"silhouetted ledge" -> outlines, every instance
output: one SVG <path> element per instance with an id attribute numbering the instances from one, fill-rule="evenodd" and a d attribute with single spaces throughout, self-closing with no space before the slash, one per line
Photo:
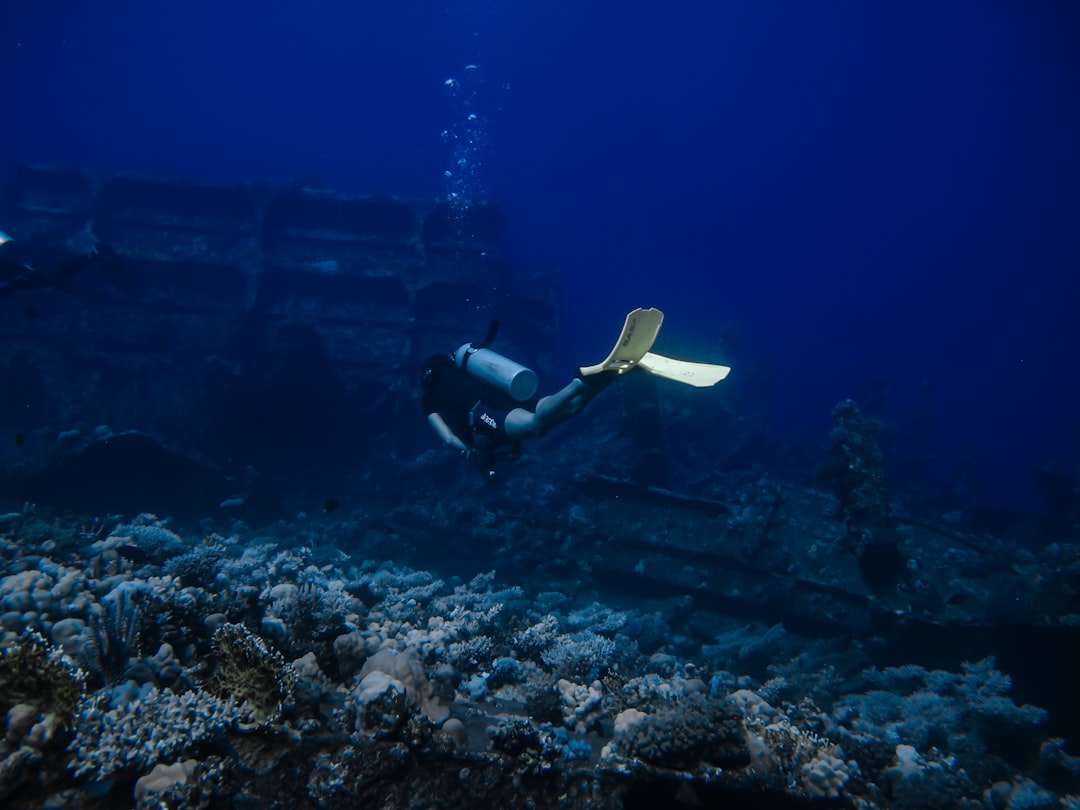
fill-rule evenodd
<path id="1" fill-rule="evenodd" d="M 287 517 L 284 508 L 274 495 L 255 482 L 236 483 L 211 465 L 169 449 L 150 436 L 136 432 L 126 432 L 93 439 L 69 452 L 63 452 L 35 469 L 10 473 L 0 484 L 0 497 L 86 515 L 152 513 L 192 525 L 209 516 L 226 519 L 240 519 L 253 526 L 260 526 Z"/>

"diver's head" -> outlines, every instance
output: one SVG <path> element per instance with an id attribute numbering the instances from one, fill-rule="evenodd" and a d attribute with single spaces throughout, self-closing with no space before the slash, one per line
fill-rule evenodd
<path id="1" fill-rule="evenodd" d="M 431 382 L 434 376 L 434 369 L 440 365 L 453 365 L 453 361 L 452 357 L 444 354 L 435 354 L 427 357 L 423 363 L 420 378 L 421 385 L 426 388 Z"/>

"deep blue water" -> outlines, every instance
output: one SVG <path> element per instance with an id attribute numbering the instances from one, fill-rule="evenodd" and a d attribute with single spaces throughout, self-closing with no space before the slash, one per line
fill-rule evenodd
<path id="1" fill-rule="evenodd" d="M 506 205 L 512 261 L 563 276 L 562 363 L 565 369 L 603 357 L 626 310 L 658 305 L 668 314 L 663 336 L 685 353 L 729 364 L 772 396 L 754 406 L 768 411 L 773 432 L 823 441 L 833 404 L 874 384 L 889 395 L 879 414 L 902 444 L 924 400 L 932 403 L 928 446 L 940 477 L 973 464 L 992 502 L 1040 508 L 1029 470 L 1053 463 L 1075 471 L 1080 447 L 1080 327 L 1076 326 L 1080 232 L 1080 6 L 1072 2 L 676 3 L 465 0 L 458 2 L 70 2 L 0 4 L 0 168 L 25 160 L 214 180 L 311 178 L 346 191 L 489 196 Z M 469 335 L 488 317 L 475 312 Z"/>

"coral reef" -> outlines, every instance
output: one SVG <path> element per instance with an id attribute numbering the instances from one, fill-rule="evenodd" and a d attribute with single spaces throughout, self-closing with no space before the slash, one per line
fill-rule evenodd
<path id="1" fill-rule="evenodd" d="M 330 548 L 284 545 L 290 528 L 241 541 L 219 534 L 208 543 L 179 536 L 187 550 L 168 576 L 157 563 L 125 557 L 115 548 L 60 539 L 66 551 L 52 559 L 19 528 L 33 516 L 7 521 L 21 540 L 7 552 L 26 563 L 0 580 L 0 592 L 7 601 L 0 671 L 5 722 L 0 757 L 0 797 L 91 802 L 92 795 L 141 806 L 268 802 L 288 796 L 305 806 L 468 806 L 470 796 L 510 807 L 633 805 L 645 798 L 669 806 L 823 802 L 865 810 L 890 807 L 1068 807 L 1080 793 L 1080 765 L 1060 738 L 1048 734 L 1045 710 L 1012 702 L 1009 679 L 987 658 L 950 671 L 909 666 L 876 668 L 855 648 L 804 639 L 781 623 L 721 623 L 696 644 L 674 628 L 691 609 L 686 600 L 668 600 L 655 610 L 612 609 L 590 597 L 499 584 L 491 571 L 464 582 L 377 560 L 353 560 Z M 52 549 L 62 533 L 53 528 L 42 542 Z"/>

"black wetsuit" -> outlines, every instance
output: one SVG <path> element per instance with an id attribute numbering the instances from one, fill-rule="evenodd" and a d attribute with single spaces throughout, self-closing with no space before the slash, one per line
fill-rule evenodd
<path id="1" fill-rule="evenodd" d="M 459 368 L 448 355 L 432 355 L 425 360 L 421 379 L 423 388 L 421 407 L 425 416 L 438 413 L 453 433 L 467 446 L 477 446 L 476 437 L 482 436 L 499 443 L 509 442 L 505 428 L 506 417 L 511 409 L 524 406 L 474 378 Z"/>

